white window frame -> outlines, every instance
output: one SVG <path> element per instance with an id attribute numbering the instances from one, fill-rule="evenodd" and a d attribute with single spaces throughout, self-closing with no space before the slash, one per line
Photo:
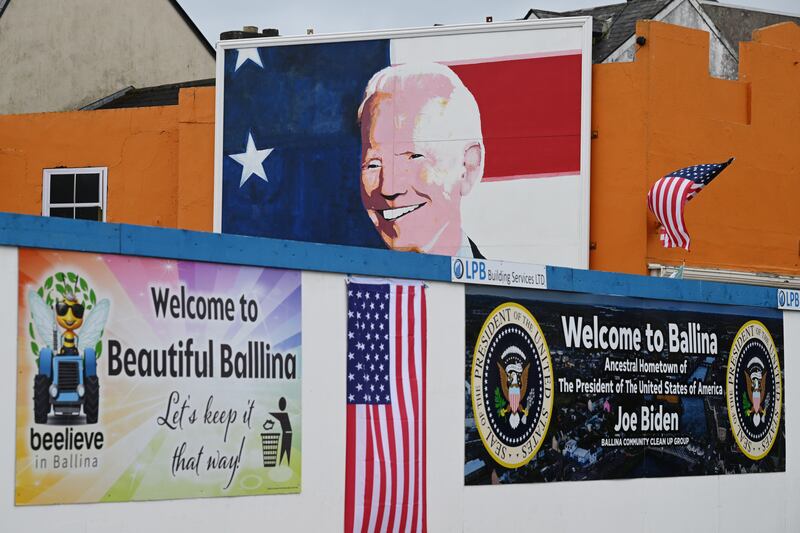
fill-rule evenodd
<path id="1" fill-rule="evenodd" d="M 107 215 L 107 167 L 78 167 L 74 168 L 55 168 L 43 170 L 42 207 L 42 216 L 50 216 L 50 210 L 51 206 L 50 199 L 51 177 L 55 175 L 87 173 L 95 173 L 100 175 L 99 184 L 99 202 L 85 203 L 77 203 L 53 204 L 53 207 L 92 207 L 99 206 L 102 212 L 102 221 L 106 223 Z"/>
<path id="2" fill-rule="evenodd" d="M 712 268 L 692 267 L 684 266 L 682 272 L 681 279 L 720 282 L 772 287 L 794 289 L 800 289 L 800 276 L 795 276 L 765 272 L 746 272 Z M 669 265 L 657 263 L 648 263 L 648 269 L 651 277 L 673 277 L 680 269 L 680 265 Z"/>

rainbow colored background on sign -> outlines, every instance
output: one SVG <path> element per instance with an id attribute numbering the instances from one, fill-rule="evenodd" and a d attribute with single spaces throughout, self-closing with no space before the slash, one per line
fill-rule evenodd
<path id="1" fill-rule="evenodd" d="M 16 504 L 39 504 L 144 500 L 300 492 L 301 483 L 301 273 L 294 271 L 113 255 L 27 249 L 19 249 L 17 426 L 16 431 Z M 30 312 L 27 301 L 29 291 L 38 289 L 55 272 L 72 272 L 85 279 L 100 299 L 110 300 L 110 313 L 103 336 L 103 352 L 97 365 L 100 382 L 100 414 L 98 424 L 65 426 L 33 423 L 33 381 L 37 370 L 29 332 Z M 117 339 L 124 348 L 160 350 L 193 337 L 196 349 L 205 349 L 209 339 L 232 346 L 233 350 L 246 352 L 248 340 L 269 342 L 272 353 L 296 354 L 296 379 L 226 378 L 219 377 L 219 351 L 214 352 L 214 378 L 129 377 L 124 374 L 109 376 L 107 339 Z M 177 292 L 182 284 L 190 294 L 231 298 L 237 303 L 235 321 L 192 320 L 155 317 L 150 286 L 168 287 Z M 54 468 L 54 452 L 32 451 L 30 445 L 31 427 L 38 433 L 62 433 L 68 426 L 77 431 L 103 431 L 105 443 L 99 452 L 76 452 L 99 460 L 96 468 Z M 284 397 L 293 430 L 289 465 L 264 468 L 261 441 L 262 426 Z M 184 423 L 184 430 L 171 430 L 156 423 L 157 417 L 165 415 L 171 391 L 178 390 L 182 399 L 188 397 L 199 418 L 195 424 Z M 230 470 L 204 472 L 202 465 L 209 455 L 237 453 L 245 436 L 241 465 L 226 490 Z M 172 453 L 185 441 L 189 454 L 204 446 L 199 476 L 192 471 L 171 473 Z M 202 423 L 203 412 L 210 394 L 216 409 L 238 409 L 239 418 L 230 426 L 227 442 L 223 442 L 225 425 Z M 241 321 L 238 302 L 241 295 L 258 302 L 259 316 L 255 322 Z M 255 400 L 250 428 L 240 419 L 250 400 Z M 272 431 L 279 431 L 277 420 Z"/>

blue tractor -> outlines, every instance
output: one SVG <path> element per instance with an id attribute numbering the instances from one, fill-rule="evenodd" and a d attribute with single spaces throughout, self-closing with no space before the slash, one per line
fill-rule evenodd
<path id="1" fill-rule="evenodd" d="M 45 348 L 39 352 L 38 372 L 34 379 L 34 418 L 36 424 L 45 424 L 51 411 L 56 415 L 80 415 L 82 408 L 88 424 L 97 424 L 99 411 L 99 380 L 97 376 L 95 350 L 86 348 L 83 355 L 62 353 L 54 355 L 51 349 Z"/>
<path id="2" fill-rule="evenodd" d="M 97 373 L 97 359 L 94 347 L 99 343 L 109 312 L 109 300 L 99 301 L 90 314 L 82 303 L 70 292 L 66 292 L 52 307 L 48 306 L 39 294 L 31 290 L 28 297 L 29 305 L 38 340 L 45 345 L 38 352 L 38 371 L 34 379 L 34 419 L 36 424 L 46 424 L 51 410 L 56 416 L 78 417 L 82 410 L 88 424 L 97 423 L 99 412 L 99 381 Z M 59 340 L 59 328 L 64 329 Z M 75 332 L 81 330 L 80 336 Z"/>

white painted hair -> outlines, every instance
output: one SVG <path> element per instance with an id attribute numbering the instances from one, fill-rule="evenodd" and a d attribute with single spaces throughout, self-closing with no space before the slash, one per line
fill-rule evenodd
<path id="1" fill-rule="evenodd" d="M 418 62 L 389 66 L 375 73 L 366 86 L 363 98 L 358 110 L 358 121 L 361 122 L 365 106 L 376 93 L 397 93 L 414 90 L 430 95 L 430 98 L 442 98 L 446 101 L 438 129 L 443 127 L 449 130 L 445 138 L 478 141 L 483 153 L 483 147 L 480 114 L 476 100 L 458 76 L 448 66 L 431 62 Z M 443 92 L 441 83 L 445 79 L 451 90 Z"/>

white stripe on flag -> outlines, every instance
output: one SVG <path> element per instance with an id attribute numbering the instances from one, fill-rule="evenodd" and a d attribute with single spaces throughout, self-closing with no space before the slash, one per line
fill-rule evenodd
<path id="1" fill-rule="evenodd" d="M 391 526 L 393 532 L 399 532 L 399 528 L 402 509 L 402 497 L 405 481 L 402 461 L 404 460 L 403 431 L 402 427 L 403 423 L 398 396 L 396 364 L 398 355 L 396 349 L 396 319 L 395 312 L 397 303 L 396 290 L 392 287 L 389 310 L 390 319 L 389 332 L 390 354 L 390 383 L 392 403 L 392 412 L 395 447 L 393 470 L 397 480 L 395 484 L 397 495 L 393 503 L 394 517 Z"/>
<path id="2" fill-rule="evenodd" d="M 417 507 L 417 521 L 415 525 L 414 531 L 418 532 L 422 532 L 422 512 L 423 478 L 422 474 L 423 464 L 423 447 L 425 444 L 422 440 L 421 421 L 425 419 L 425 415 L 421 412 L 424 407 L 422 403 L 422 380 L 418 377 L 425 374 L 422 369 L 422 346 L 421 295 L 422 287 L 415 291 L 415 296 L 413 304 L 414 312 L 414 348 L 415 370 L 416 374 L 413 378 L 416 385 L 415 395 L 416 394 L 417 411 L 414 422 L 417 435 L 417 459 L 416 463 L 417 473 L 417 496 L 414 503 Z"/>
<path id="3" fill-rule="evenodd" d="M 376 436 L 375 419 L 373 415 L 374 409 L 373 405 L 366 405 L 366 409 L 370 411 L 368 415 L 369 421 L 371 428 L 371 442 L 366 444 L 372 447 L 373 467 L 372 494 L 370 506 L 370 518 L 367 531 L 372 532 L 376 531 L 375 527 L 379 506 L 381 505 L 380 496 L 381 469 L 378 463 L 378 448 Z"/>
<path id="4" fill-rule="evenodd" d="M 389 525 L 389 519 L 391 512 L 391 506 L 386 503 L 392 503 L 394 478 L 394 465 L 388 435 L 388 426 L 386 418 L 386 411 L 387 407 L 379 406 L 378 408 L 379 416 L 378 425 L 379 423 L 381 436 L 380 444 L 383 450 L 383 455 L 384 459 L 383 466 L 384 483 L 386 492 L 385 496 L 385 500 L 381 503 L 384 507 L 382 520 L 379 531 L 388 531 Z"/>
<path id="5" fill-rule="evenodd" d="M 682 179 L 679 190 L 674 199 L 675 203 L 676 229 L 681 235 L 681 247 L 688 249 L 690 238 L 685 227 L 684 216 L 684 212 L 683 208 L 685 203 L 683 200 L 684 196 L 692 182 L 690 180 Z"/>
<path id="6" fill-rule="evenodd" d="M 403 394 L 406 412 L 406 418 L 403 422 L 407 429 L 409 447 L 407 451 L 406 458 L 409 475 L 408 480 L 408 490 L 406 499 L 402 502 L 405 519 L 405 526 L 404 531 L 411 531 L 412 521 L 412 509 L 411 505 L 416 485 L 416 479 L 414 465 L 416 458 L 416 448 L 414 444 L 416 437 L 415 427 L 416 423 L 416 417 L 411 396 L 409 362 L 409 347 L 408 311 L 409 307 L 408 292 L 409 287 L 403 287 L 401 312 L 405 315 L 402 324 L 402 344 L 401 365 Z"/>

